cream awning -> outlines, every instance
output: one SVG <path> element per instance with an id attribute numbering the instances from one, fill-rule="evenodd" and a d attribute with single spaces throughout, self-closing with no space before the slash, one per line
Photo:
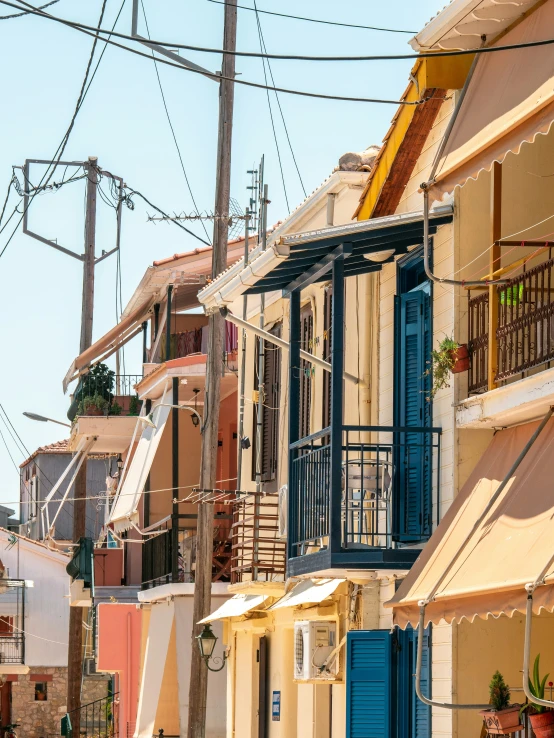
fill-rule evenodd
<path id="1" fill-rule="evenodd" d="M 394 608 L 394 622 L 401 627 L 418 624 L 419 602 L 427 599 L 446 571 L 447 575 L 439 587 L 435 597 L 426 607 L 426 622 L 438 623 L 442 618 L 448 622 L 506 614 L 510 616 L 516 611 L 525 612 L 527 595 L 524 585 L 534 582 L 552 557 L 554 542 L 554 495 L 552 461 L 554 457 L 554 419 L 551 419 L 535 441 L 514 474 L 474 533 L 472 529 L 484 511 L 489 501 L 537 428 L 538 423 L 531 423 L 497 432 L 486 451 L 394 597 L 386 605 Z M 548 573 L 544 586 L 537 587 L 534 596 L 534 610 L 554 610 L 554 574 Z M 449 566 L 461 547 L 462 553 L 449 571 Z"/>
<path id="2" fill-rule="evenodd" d="M 123 532 L 138 524 L 139 517 L 137 508 L 149 473 L 161 439 L 171 409 L 164 395 L 160 403 L 153 410 L 150 417 L 155 426 L 146 425 L 143 429 L 134 454 L 116 494 L 108 522 L 112 524 L 116 532 Z M 141 424 L 141 420 L 137 418 L 137 424 Z"/>
<path id="3" fill-rule="evenodd" d="M 344 579 L 324 579 L 320 580 L 303 580 L 268 609 L 273 610 L 285 607 L 297 607 L 303 604 L 318 604 L 334 593 L 341 583 L 347 581 Z"/>
<path id="4" fill-rule="evenodd" d="M 502 161 L 508 152 L 518 152 L 522 143 L 532 142 L 538 133 L 547 133 L 554 119 L 554 53 L 551 45 L 481 54 L 439 164 L 435 176 L 436 183 L 431 190 L 431 201 L 453 190 L 456 185 L 462 185 L 470 178 L 476 178 L 481 170 L 490 168 L 494 161 Z M 554 1 L 548 0 L 493 45 L 512 45 L 554 38 Z"/>
<path id="5" fill-rule="evenodd" d="M 250 611 L 258 608 L 267 600 L 269 595 L 256 595 L 236 594 L 210 615 L 198 622 L 201 623 L 210 623 L 214 621 L 232 617 L 236 617 L 244 615 Z"/>
<path id="6" fill-rule="evenodd" d="M 65 393 L 69 384 L 79 376 L 85 368 L 97 360 L 105 360 L 130 340 L 141 332 L 143 323 L 147 318 L 155 300 L 152 298 L 143 304 L 129 315 L 124 318 L 101 338 L 78 356 L 72 363 L 63 381 L 63 388 Z"/>

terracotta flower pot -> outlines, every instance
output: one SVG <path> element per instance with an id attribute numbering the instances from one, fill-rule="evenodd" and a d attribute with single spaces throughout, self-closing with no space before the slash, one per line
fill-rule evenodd
<path id="1" fill-rule="evenodd" d="M 535 714 L 530 714 L 529 717 L 533 731 L 535 734 L 536 738 L 554 738 L 554 711 L 544 711 L 546 712 Z"/>
<path id="2" fill-rule="evenodd" d="M 461 373 L 469 369 L 469 362 L 470 360 L 469 355 L 468 348 L 466 344 L 462 344 L 457 349 L 452 351 L 451 354 L 454 364 L 451 370 L 452 374 Z"/>
<path id="3" fill-rule="evenodd" d="M 519 714 L 520 708 L 520 704 L 515 704 L 503 710 L 498 711 L 493 709 L 483 710 L 479 712 L 483 717 L 488 733 L 495 734 L 501 734 L 514 732 L 519 727 L 520 723 Z"/>
<path id="4" fill-rule="evenodd" d="M 84 408 L 85 412 L 85 416 L 102 416 L 104 415 L 104 411 L 96 406 L 97 405 L 88 405 Z"/>

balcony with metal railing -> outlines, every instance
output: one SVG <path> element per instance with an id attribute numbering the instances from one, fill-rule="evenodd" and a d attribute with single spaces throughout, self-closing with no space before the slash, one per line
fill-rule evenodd
<path id="1" fill-rule="evenodd" d="M 457 406 L 457 427 L 491 428 L 529 421 L 543 414 L 554 399 L 551 387 L 554 380 L 554 262 L 551 245 L 546 243 L 526 258 L 516 262 L 517 268 L 510 271 L 508 266 L 498 272 L 508 272 L 506 283 L 468 297 L 468 349 L 470 360 L 468 375 L 468 397 Z"/>
<path id="2" fill-rule="evenodd" d="M 342 425 L 341 433 L 342 441 L 337 455 L 338 473 L 333 474 L 333 455 L 331 427 L 291 444 L 291 466 L 288 510 L 288 576 L 318 572 L 322 575 L 353 569 L 380 569 L 403 570 L 409 569 L 421 551 L 418 545 L 427 541 L 433 531 L 433 514 L 438 522 L 440 514 L 440 446 L 441 430 L 437 428 L 414 428 Z"/>
<path id="3" fill-rule="evenodd" d="M 142 547 L 142 590 L 172 583 L 194 583 L 196 545 L 196 513 L 173 515 L 155 537 L 147 539 Z M 214 514 L 214 531 L 212 561 L 212 581 L 231 581 L 231 545 L 230 534 L 233 517 L 230 506 L 217 503 Z"/>
<path id="4" fill-rule="evenodd" d="M 496 328 L 497 359 L 494 380 L 497 385 L 521 378 L 542 369 L 550 368 L 554 359 L 554 288 L 553 277 L 554 259 L 548 257 L 546 261 L 526 270 L 509 280 L 506 285 L 495 287 L 494 296 L 498 318 Z M 489 321 L 489 293 L 485 292 L 468 299 L 468 345 L 470 356 L 470 366 L 469 393 L 488 391 Z"/>

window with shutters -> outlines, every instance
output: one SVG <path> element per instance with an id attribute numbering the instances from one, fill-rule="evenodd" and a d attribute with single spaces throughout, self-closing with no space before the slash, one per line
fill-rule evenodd
<path id="1" fill-rule="evenodd" d="M 396 345 L 395 350 L 395 425 L 402 427 L 432 427 L 432 404 L 429 400 L 430 383 L 431 377 L 426 374 L 430 359 L 432 334 L 431 329 L 431 297 L 425 284 L 395 298 Z M 396 540 L 407 543 L 427 540 L 432 532 L 432 452 L 430 436 L 408 432 L 401 433 L 401 445 L 398 449 L 393 528 Z"/>
<path id="2" fill-rule="evenodd" d="M 262 392 L 262 418 L 261 439 L 262 443 L 261 454 L 261 482 L 268 482 L 276 479 L 278 460 L 279 434 L 279 412 L 281 368 L 281 349 L 268 341 L 264 341 L 263 346 L 264 355 L 263 360 L 264 373 L 262 383 L 258 380 L 259 352 L 260 344 L 258 340 L 256 346 L 255 359 L 254 384 L 255 390 Z M 258 407 L 256 403 L 254 407 L 253 458 L 253 465 L 252 475 L 255 480 L 258 454 L 257 444 L 258 440 Z M 281 324 L 277 323 L 269 332 L 278 337 L 281 337 Z"/>
<path id="3" fill-rule="evenodd" d="M 300 412 L 299 437 L 303 438 L 310 435 L 310 423 L 312 392 L 313 366 L 311 363 L 305 360 L 301 360 L 300 395 Z M 301 349 L 309 353 L 313 353 L 313 314 L 311 306 L 309 304 L 301 310 Z"/>
<path id="4" fill-rule="evenodd" d="M 332 290 L 332 284 L 325 289 L 324 298 L 323 346 L 323 359 L 330 363 L 331 359 L 332 335 L 332 303 L 333 299 Z M 331 421 L 331 373 L 323 371 L 322 404 L 322 428 L 330 427 Z"/>
<path id="5" fill-rule="evenodd" d="M 347 637 L 346 660 L 346 738 L 390 738 L 394 735 L 398 738 L 431 738 L 431 714 L 430 707 L 418 699 L 415 689 L 415 681 L 418 633 L 409 627 L 406 631 L 396 630 L 392 633 L 384 630 L 364 631 L 350 631 Z M 424 633 L 421 676 L 421 688 L 424 695 L 431 698 L 431 652 L 430 645 L 431 631 L 429 626 Z"/>

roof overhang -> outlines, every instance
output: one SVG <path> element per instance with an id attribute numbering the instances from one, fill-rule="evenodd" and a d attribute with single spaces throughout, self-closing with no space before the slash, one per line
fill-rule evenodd
<path id="1" fill-rule="evenodd" d="M 439 13 L 411 40 L 410 44 L 415 51 L 422 52 L 433 50 L 474 49 L 482 46 L 482 37 L 486 36 L 487 43 L 497 39 L 508 29 L 523 18 L 525 14 L 539 4 L 541 0 L 453 0 Z"/>
<path id="2" fill-rule="evenodd" d="M 382 265 L 423 242 L 423 213 L 418 211 L 367 220 L 278 237 L 265 251 L 255 250 L 247 267 L 242 260 L 233 270 L 226 271 L 199 293 L 199 299 L 204 305 L 207 312 L 229 306 L 240 296 L 274 291 L 297 289 L 304 278 L 314 281 L 324 281 L 330 278 L 323 269 L 330 266 L 333 256 L 338 249 L 349 243 L 348 256 L 345 261 L 345 277 L 381 270 Z M 439 226 L 452 221 L 453 209 L 451 205 L 445 205 L 430 211 L 430 235 L 434 234 Z"/>

